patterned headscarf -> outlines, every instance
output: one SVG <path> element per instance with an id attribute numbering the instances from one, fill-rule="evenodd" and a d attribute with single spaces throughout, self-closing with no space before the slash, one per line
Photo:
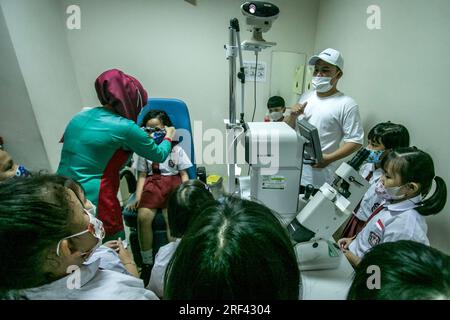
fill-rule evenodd
<path id="1" fill-rule="evenodd" d="M 147 93 L 138 80 L 131 76 L 124 73 L 117 69 L 111 69 L 101 74 L 95 81 L 95 88 L 99 99 L 102 105 L 109 104 L 118 114 L 135 122 L 143 106 L 147 104 L 148 97 Z"/>

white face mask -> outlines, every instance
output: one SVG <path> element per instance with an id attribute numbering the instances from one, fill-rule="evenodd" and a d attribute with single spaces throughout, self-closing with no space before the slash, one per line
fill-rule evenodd
<path id="1" fill-rule="evenodd" d="M 324 93 L 330 91 L 333 87 L 333 85 L 331 83 L 332 77 L 313 77 L 312 80 L 312 85 L 315 90 L 320 93 Z"/>
<path id="2" fill-rule="evenodd" d="M 283 116 L 284 115 L 283 112 L 271 112 L 270 114 L 269 112 L 269 117 L 271 121 L 279 121 Z"/>
<path id="3" fill-rule="evenodd" d="M 89 207 L 91 208 L 87 209 L 86 209 L 92 216 L 97 217 L 97 214 L 96 207 L 91 201 L 87 199 L 88 204 L 89 202 Z"/>
<path id="4" fill-rule="evenodd" d="M 377 183 L 376 186 L 375 191 L 377 195 L 388 201 L 397 200 L 399 200 L 404 198 L 407 196 L 404 194 L 400 193 L 400 189 L 404 186 L 391 187 L 387 187 L 386 189 L 380 178 Z"/>
<path id="5" fill-rule="evenodd" d="M 79 236 L 85 233 L 90 233 L 98 240 L 94 247 L 90 250 L 86 252 L 81 253 L 81 256 L 87 261 L 98 247 L 101 246 L 103 238 L 105 237 L 105 232 L 102 221 L 98 219 L 91 215 L 87 209 L 83 209 L 89 217 L 89 224 L 87 229 L 78 233 L 71 235 L 60 240 L 57 245 L 56 252 L 57 256 L 60 256 L 60 245 L 63 240 Z"/>

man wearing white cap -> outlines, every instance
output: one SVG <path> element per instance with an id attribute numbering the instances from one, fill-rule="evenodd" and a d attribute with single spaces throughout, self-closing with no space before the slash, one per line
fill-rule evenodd
<path id="1" fill-rule="evenodd" d="M 350 97 L 337 90 L 337 84 L 343 74 L 343 68 L 344 62 L 341 54 L 336 50 L 329 48 L 310 58 L 309 65 L 315 66 L 312 81 L 313 91 L 306 92 L 300 98 L 299 102 L 291 108 L 291 114 L 284 119 L 295 130 L 297 117 L 302 117 L 318 129 L 323 155 L 323 161 L 313 166 L 304 165 L 302 174 L 301 187 L 311 184 L 318 190 L 325 182 L 329 182 L 340 163 L 340 159 L 344 158 L 356 151 L 362 146 L 364 133 L 357 103 Z"/>

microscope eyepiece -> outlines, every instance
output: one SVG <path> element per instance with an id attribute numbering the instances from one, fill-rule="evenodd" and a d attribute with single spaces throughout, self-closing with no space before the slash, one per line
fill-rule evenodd
<path id="1" fill-rule="evenodd" d="M 365 148 L 361 148 L 356 154 L 348 163 L 351 167 L 357 171 L 358 171 L 363 162 L 367 159 L 370 153 L 370 151 Z"/>

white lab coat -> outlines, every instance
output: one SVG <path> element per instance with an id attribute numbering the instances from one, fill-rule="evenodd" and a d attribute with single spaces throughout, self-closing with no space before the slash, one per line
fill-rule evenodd
<path id="1" fill-rule="evenodd" d="M 352 253 L 362 258 L 367 251 L 380 243 L 393 242 L 401 240 L 410 240 L 429 245 L 429 241 L 427 237 L 427 226 L 425 217 L 421 215 L 414 209 L 423 197 L 419 196 L 397 203 L 391 204 L 382 201 L 381 205 L 387 206 L 371 219 L 364 228 L 350 244 L 349 249 Z"/>

